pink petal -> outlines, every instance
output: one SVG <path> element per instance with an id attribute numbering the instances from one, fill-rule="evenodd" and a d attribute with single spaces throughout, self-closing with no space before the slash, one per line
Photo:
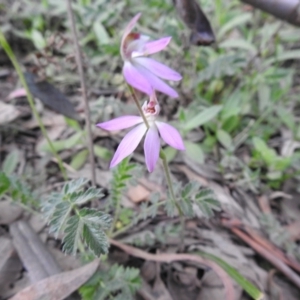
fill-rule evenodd
<path id="1" fill-rule="evenodd" d="M 103 123 L 98 123 L 96 126 L 108 131 L 115 131 L 125 129 L 133 126 L 139 123 L 143 122 L 143 120 L 141 117 L 137 116 L 122 116 Z"/>
<path id="2" fill-rule="evenodd" d="M 126 27 L 123 34 L 122 39 L 122 45 L 127 36 L 132 30 L 136 24 L 141 15 L 141 13 L 139 13 L 133 17 Z"/>
<path id="3" fill-rule="evenodd" d="M 155 126 L 149 128 L 145 138 L 144 146 L 145 158 L 146 163 L 148 171 L 151 172 L 153 171 L 156 165 L 157 161 L 159 157 L 160 145 L 160 141 L 157 129 Z"/>
<path id="4" fill-rule="evenodd" d="M 183 141 L 177 129 L 176 129 L 172 126 L 166 123 L 156 121 L 155 123 L 157 126 L 161 137 L 167 144 L 176 149 L 181 150 L 185 150 L 185 145 L 184 147 Z"/>
<path id="5" fill-rule="evenodd" d="M 7 98 L 9 100 L 14 99 L 12 98 L 25 97 L 27 95 L 26 90 L 24 88 L 20 88 L 16 90 L 15 90 L 8 95 Z"/>
<path id="6" fill-rule="evenodd" d="M 171 37 L 164 37 L 164 38 L 146 43 L 143 50 L 144 50 L 145 54 L 146 55 L 147 55 L 151 54 L 156 53 L 164 49 L 169 43 L 171 39 Z"/>
<path id="7" fill-rule="evenodd" d="M 137 62 L 144 67 L 150 71 L 155 75 L 164 79 L 175 81 L 178 81 L 182 79 L 182 77 L 179 73 L 163 64 L 158 62 L 155 60 L 150 58 L 144 57 L 139 57 L 134 59 L 135 62 Z"/>
<path id="8" fill-rule="evenodd" d="M 149 79 L 144 77 L 147 77 L 142 75 L 136 67 L 131 62 L 127 61 L 124 64 L 123 70 L 123 74 L 127 83 L 134 87 L 135 88 L 149 95 L 151 95 L 153 91 L 151 84 L 147 79 Z"/>
<path id="9" fill-rule="evenodd" d="M 145 133 L 147 129 L 146 125 L 144 123 L 139 125 L 126 134 L 125 136 L 119 145 L 110 164 L 110 168 L 114 167 L 126 157 L 132 153 L 137 147 Z"/>
<path id="10" fill-rule="evenodd" d="M 142 66 L 137 64 L 135 67 L 138 71 L 143 77 L 144 78 L 146 78 L 148 83 L 151 84 L 152 88 L 168 95 L 173 98 L 177 98 L 178 97 L 178 93 L 172 88 L 163 81 L 156 76 L 152 73 Z M 149 93 L 146 93 L 149 95 L 153 94 L 151 93 L 153 92 Z"/>

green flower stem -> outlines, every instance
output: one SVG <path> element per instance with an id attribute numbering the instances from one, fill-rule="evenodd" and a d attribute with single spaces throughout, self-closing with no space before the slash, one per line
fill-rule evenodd
<path id="1" fill-rule="evenodd" d="M 184 215 L 181 208 L 177 202 L 176 199 L 171 178 L 170 172 L 167 161 L 166 156 L 162 149 L 160 151 L 160 157 L 162 160 L 169 189 L 171 196 L 171 198 L 179 213 L 181 226 L 182 229 L 181 234 L 181 247 L 185 246 L 184 245 L 184 236 L 185 224 Z M 149 124 L 144 114 L 133 88 L 129 85 L 128 86 L 130 91 L 136 104 L 141 115 L 148 129 L 149 129 Z M 116 213 L 115 215 L 114 222 L 117 217 Z M 114 233 L 118 233 L 119 235 L 119 232 Z M 111 233 L 112 235 L 112 230 Z"/>
<path id="2" fill-rule="evenodd" d="M 146 117 L 145 116 L 140 104 L 135 93 L 134 89 L 129 85 L 128 84 L 129 89 L 134 100 L 139 111 L 141 116 L 143 119 L 144 123 L 145 123 L 147 128 L 149 129 L 149 127 L 150 127 Z"/>
<path id="3" fill-rule="evenodd" d="M 184 215 L 181 208 L 176 200 L 176 197 L 174 191 L 169 168 L 166 156 L 163 150 L 161 149 L 159 154 L 162 161 L 167 181 L 167 182 L 171 196 L 171 198 L 174 204 L 178 210 L 180 219 L 181 227 L 181 235 L 180 240 L 181 238 L 181 244 L 180 248 L 182 249 L 184 246 L 184 240 L 185 222 Z"/>
<path id="4" fill-rule="evenodd" d="M 26 91 L 28 101 L 33 114 L 37 121 L 42 133 L 44 137 L 47 141 L 51 150 L 52 153 L 55 157 L 62 174 L 64 180 L 68 180 L 67 179 L 66 171 L 63 165 L 63 163 L 60 157 L 56 151 L 49 137 L 40 117 L 36 109 L 33 98 L 31 94 L 23 74 L 20 66 L 11 48 L 1 30 L 0 31 L 0 43 L 2 47 L 11 61 L 17 73 L 22 84 Z"/>

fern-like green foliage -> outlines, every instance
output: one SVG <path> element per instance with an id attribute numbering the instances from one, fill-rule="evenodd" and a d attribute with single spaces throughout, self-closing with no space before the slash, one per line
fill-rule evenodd
<path id="1" fill-rule="evenodd" d="M 5 194 L 11 198 L 11 199 L 17 203 L 20 203 L 29 207 L 31 206 L 33 207 L 37 207 L 37 202 L 38 204 L 36 197 L 30 190 L 27 183 L 17 176 L 15 175 L 8 175 L 4 172 L 0 172 L 0 197 Z"/>
<path id="2" fill-rule="evenodd" d="M 200 214 L 208 218 L 212 217 L 214 215 L 214 211 L 220 211 L 220 205 L 211 189 L 201 187 L 198 182 L 193 181 L 188 183 L 182 187 L 181 184 L 176 184 L 175 192 L 177 196 L 177 202 L 183 214 L 187 217 L 194 217 Z M 174 200 L 170 199 L 169 195 L 165 208 L 168 215 L 172 217 L 178 213 L 178 208 Z"/>
<path id="3" fill-rule="evenodd" d="M 75 254 L 80 244 L 83 243 L 97 256 L 108 252 L 108 248 L 109 246 L 105 231 L 109 229 L 111 224 L 111 217 L 107 214 L 91 208 L 80 208 L 80 206 L 85 204 L 94 199 L 103 197 L 102 190 L 92 187 L 85 189 L 84 186 L 88 180 L 80 178 L 66 183 L 60 192 L 53 192 L 44 203 L 42 210 L 49 221 L 50 231 L 56 234 L 56 237 L 60 232 L 64 233 L 63 244 L 63 250 L 67 253 Z"/>
<path id="4" fill-rule="evenodd" d="M 141 285 L 140 275 L 138 269 L 129 267 L 125 267 L 115 264 L 106 271 L 99 271 L 79 290 L 83 300 L 105 300 L 110 299 L 129 300 L 134 299 L 134 295 L 137 290 Z"/>
<path id="5" fill-rule="evenodd" d="M 111 181 L 111 187 L 110 194 L 111 204 L 114 208 L 120 202 L 122 194 L 126 188 L 126 185 L 128 181 L 132 178 L 132 172 L 135 167 L 135 164 L 128 163 L 130 159 L 126 158 L 114 169 L 113 173 L 113 177 Z"/>

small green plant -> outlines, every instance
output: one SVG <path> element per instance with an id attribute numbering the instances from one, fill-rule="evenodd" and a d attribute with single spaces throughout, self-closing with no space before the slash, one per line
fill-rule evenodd
<path id="1" fill-rule="evenodd" d="M 54 233 L 56 236 L 60 233 L 64 233 L 63 244 L 64 242 L 63 249 L 66 253 L 76 254 L 78 248 L 82 250 L 82 244 L 94 253 L 95 257 L 108 252 L 109 244 L 105 232 L 111 227 L 111 217 L 107 214 L 95 209 L 86 207 L 80 207 L 95 199 L 101 199 L 103 196 L 102 190 L 92 187 L 85 189 L 84 186 L 88 180 L 84 179 L 79 179 L 65 183 L 65 184 L 61 192 L 53 192 L 46 200 L 43 205 L 42 210 L 49 221 L 50 228 L 50 232 Z"/>
<path id="2" fill-rule="evenodd" d="M 138 268 L 125 267 L 115 264 L 109 268 L 109 270 L 102 269 L 95 274 L 79 291 L 81 295 L 83 300 L 94 300 L 117 299 L 121 300 L 125 299 L 128 300 L 135 299 L 134 297 L 135 293 L 141 285 L 141 280 Z M 108 265 L 106 268 L 108 269 Z"/>

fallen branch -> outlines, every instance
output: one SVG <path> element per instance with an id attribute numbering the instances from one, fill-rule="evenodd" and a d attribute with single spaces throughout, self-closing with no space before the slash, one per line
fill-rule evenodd
<path id="1" fill-rule="evenodd" d="M 270 249 L 267 249 L 262 246 L 254 240 L 241 230 L 239 228 L 233 227 L 231 228 L 230 228 L 233 233 L 239 237 L 258 253 L 266 259 L 271 263 L 288 278 L 292 282 L 299 288 L 300 288 L 300 277 L 291 269 L 279 258 L 270 251 Z"/>

